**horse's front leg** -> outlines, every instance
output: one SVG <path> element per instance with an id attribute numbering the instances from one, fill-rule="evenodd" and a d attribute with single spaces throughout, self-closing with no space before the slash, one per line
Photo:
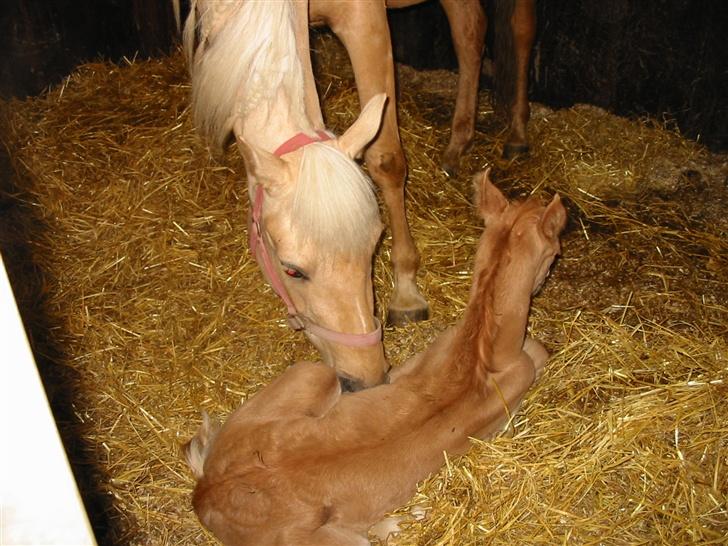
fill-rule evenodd
<path id="1" fill-rule="evenodd" d="M 528 100 L 528 75 L 530 56 L 534 40 L 536 27 L 535 0 L 510 0 L 515 2 L 514 9 L 510 20 L 510 24 L 513 40 L 515 67 L 515 95 L 509 111 L 510 130 L 503 151 L 503 156 L 508 159 L 527 152 L 529 148 L 527 136 L 527 126 L 530 115 L 530 110 Z"/>
<path id="2" fill-rule="evenodd" d="M 532 360 L 535 371 L 535 379 L 539 380 L 542 374 L 549 356 L 548 352 L 540 342 L 527 335 L 524 340 L 523 350 Z"/>
<path id="3" fill-rule="evenodd" d="M 406 162 L 399 135 L 397 120 L 394 67 L 391 43 L 384 1 L 341 2 L 336 0 L 317 0 L 316 5 L 325 15 L 325 19 L 346 47 L 352 63 L 361 104 L 365 104 L 375 94 L 385 92 L 389 99 L 386 105 L 380 133 L 365 152 L 365 159 L 372 178 L 381 190 L 389 213 L 392 242 L 391 258 L 394 276 L 394 289 L 388 308 L 388 323 L 398 325 L 411 321 L 426 320 L 429 315 L 428 305 L 416 286 L 416 278 L 419 265 L 419 255 L 410 232 L 405 212 L 404 191 L 406 172 Z"/>
<path id="4" fill-rule="evenodd" d="M 293 4 L 295 11 L 294 30 L 296 37 L 296 44 L 300 62 L 301 62 L 304 80 L 304 97 L 306 113 L 309 119 L 312 123 L 314 129 L 319 130 L 325 129 L 313 73 L 310 50 L 309 31 L 309 0 L 294 0 Z"/>
<path id="5" fill-rule="evenodd" d="M 454 174 L 462 155 L 471 144 L 474 137 L 481 63 L 487 22 L 479 0 L 441 0 L 441 4 L 448 18 L 459 67 L 456 103 L 452 120 L 450 140 L 443 155 L 442 167 L 450 175 Z"/>

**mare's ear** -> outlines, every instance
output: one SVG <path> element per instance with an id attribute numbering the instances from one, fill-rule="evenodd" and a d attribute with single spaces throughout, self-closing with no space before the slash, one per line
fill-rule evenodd
<path id="1" fill-rule="evenodd" d="M 286 162 L 274 155 L 245 141 L 238 130 L 238 126 L 236 121 L 235 130 L 235 136 L 237 145 L 244 159 L 247 176 L 259 183 L 269 192 L 288 180 L 288 166 Z"/>
<path id="2" fill-rule="evenodd" d="M 338 144 L 341 150 L 352 159 L 360 155 L 363 150 L 374 138 L 378 132 L 381 125 L 383 111 L 387 98 L 386 93 L 380 93 L 371 98 L 363 108 L 358 118 L 341 137 L 338 138 Z"/>
<path id="3" fill-rule="evenodd" d="M 559 195 L 555 194 L 552 200 L 546 208 L 541 221 L 541 225 L 543 232 L 547 238 L 552 239 L 557 238 L 566 225 L 566 210 L 562 203 Z"/>
<path id="4" fill-rule="evenodd" d="M 490 180 L 490 167 L 486 170 L 475 175 L 473 181 L 475 189 L 475 201 L 480 215 L 487 225 L 490 217 L 502 214 L 508 206 L 508 201 L 498 189 L 494 186 Z"/>

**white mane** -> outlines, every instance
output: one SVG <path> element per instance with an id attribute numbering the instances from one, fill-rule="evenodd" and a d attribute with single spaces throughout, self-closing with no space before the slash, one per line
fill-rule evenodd
<path id="1" fill-rule="evenodd" d="M 199 128 L 217 147 L 222 147 L 235 119 L 244 118 L 252 111 L 270 113 L 279 89 L 283 89 L 290 103 L 286 105 L 292 122 L 303 128 L 311 125 L 305 114 L 303 71 L 297 52 L 294 27 L 294 11 L 290 0 L 192 0 L 191 12 L 185 24 L 183 40 L 192 78 L 192 111 Z M 293 199 L 291 215 L 292 230 L 297 236 L 323 248 L 347 254 L 357 253 L 371 244 L 372 230 L 380 225 L 379 210 L 371 182 L 357 164 L 337 149 L 314 142 L 304 148 Z"/>
<path id="2" fill-rule="evenodd" d="M 243 117 L 254 108 L 268 108 L 275 99 L 279 87 L 285 88 L 291 103 L 289 107 L 295 121 L 301 117 L 301 126 L 306 126 L 303 91 L 304 87 L 302 68 L 297 54 L 293 19 L 294 13 L 289 0 L 268 1 L 252 0 L 237 2 L 208 0 L 201 8 L 199 23 L 196 23 L 195 10 L 198 2 L 194 2 L 184 30 L 184 44 L 191 72 L 193 116 L 201 131 L 216 145 L 221 146 L 231 129 L 233 118 L 239 115 Z M 196 30 L 199 30 L 199 41 L 196 52 L 194 47 Z"/>
<path id="3" fill-rule="evenodd" d="M 311 143 L 304 148 L 292 205 L 292 229 L 298 236 L 311 241 L 321 248 L 333 249 L 348 254 L 356 253 L 371 244 L 373 226 L 380 226 L 379 210 L 371 181 L 354 162 L 339 150 L 321 143 Z"/>

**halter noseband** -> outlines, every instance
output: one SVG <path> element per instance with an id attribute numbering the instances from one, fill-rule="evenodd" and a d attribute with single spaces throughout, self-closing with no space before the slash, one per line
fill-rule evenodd
<path id="1" fill-rule="evenodd" d="M 258 184 L 255 188 L 255 193 L 252 214 L 252 220 L 249 232 L 249 245 L 252 253 L 261 267 L 266 273 L 275 292 L 283 301 L 287 308 L 289 325 L 295 330 L 305 330 L 320 338 L 351 347 L 364 347 L 376 345 L 381 339 L 381 323 L 375 316 L 376 329 L 370 332 L 361 334 L 349 334 L 333 331 L 317 324 L 304 315 L 298 312 L 293 301 L 289 295 L 282 280 L 278 274 L 264 241 L 261 227 L 264 192 L 262 185 Z M 329 140 L 334 138 L 325 131 L 317 131 L 318 137 L 312 137 L 303 133 L 298 133 L 282 144 L 273 152 L 278 157 L 296 150 L 311 143 Z"/>

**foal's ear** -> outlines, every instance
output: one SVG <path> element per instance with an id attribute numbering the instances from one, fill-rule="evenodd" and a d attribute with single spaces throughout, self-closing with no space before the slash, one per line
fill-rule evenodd
<path id="1" fill-rule="evenodd" d="M 490 217 L 500 215 L 508 206 L 508 201 L 498 189 L 494 186 L 490 180 L 490 167 L 486 170 L 475 175 L 473 181 L 475 189 L 475 201 L 480 215 L 484 220 L 487 225 Z"/>
<path id="2" fill-rule="evenodd" d="M 243 140 L 243 138 L 236 133 L 236 142 L 240 151 L 243 156 L 248 177 L 263 185 L 266 190 L 270 191 L 288 180 L 288 166 L 283 160 L 276 156 Z"/>
<path id="3" fill-rule="evenodd" d="M 363 150 L 374 138 L 378 132 L 381 125 L 384 106 L 388 96 L 384 93 L 380 93 L 371 98 L 363 108 L 358 118 L 338 140 L 338 144 L 341 150 L 352 159 L 360 155 Z"/>
<path id="4" fill-rule="evenodd" d="M 562 203 L 559 195 L 555 194 L 552 200 L 546 208 L 541 221 L 541 226 L 544 234 L 547 238 L 552 239 L 557 238 L 566 225 L 566 210 Z"/>

